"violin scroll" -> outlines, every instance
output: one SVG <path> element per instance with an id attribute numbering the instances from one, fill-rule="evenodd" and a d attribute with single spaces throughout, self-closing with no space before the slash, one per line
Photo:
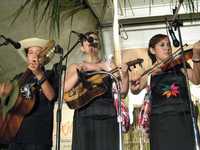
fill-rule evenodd
<path id="1" fill-rule="evenodd" d="M 132 65 L 135 69 L 137 64 L 142 67 L 142 62 L 143 64 L 144 60 L 145 59 L 140 58 L 127 62 L 129 72 L 130 71 L 132 70 L 130 68 Z"/>

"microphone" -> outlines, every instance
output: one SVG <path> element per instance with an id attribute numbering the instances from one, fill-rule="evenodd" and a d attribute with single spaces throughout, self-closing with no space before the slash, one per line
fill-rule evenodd
<path id="1" fill-rule="evenodd" d="M 4 39 L 5 39 L 4 45 L 6 45 L 11 44 L 14 48 L 18 49 L 21 48 L 21 44 L 20 43 L 13 40 L 9 38 L 7 38 L 3 35 L 0 36 Z"/>
<path id="2" fill-rule="evenodd" d="M 86 40 L 90 43 L 90 46 L 97 48 L 99 43 L 97 39 L 93 38 L 92 36 L 88 36 L 88 37 L 83 34 L 84 33 L 79 33 L 75 31 L 72 30 L 71 32 L 77 35 L 80 39 L 81 40 L 85 39 Z"/>
<path id="3" fill-rule="evenodd" d="M 77 32 L 72 30 L 71 32 L 75 34 L 81 39 L 87 39 L 87 37 L 82 33 Z"/>
<path id="4" fill-rule="evenodd" d="M 179 47 L 180 44 L 176 37 L 174 32 L 171 26 L 171 24 L 170 26 L 168 22 L 168 31 L 171 37 L 174 47 Z"/>
<path id="5" fill-rule="evenodd" d="M 56 53 L 63 54 L 63 50 L 64 51 L 62 47 L 58 44 L 55 46 L 55 48 L 54 52 Z"/>

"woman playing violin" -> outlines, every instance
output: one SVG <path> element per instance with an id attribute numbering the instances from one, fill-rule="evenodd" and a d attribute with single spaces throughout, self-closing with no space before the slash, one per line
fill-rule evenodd
<path id="1" fill-rule="evenodd" d="M 186 79 L 183 67 L 183 62 L 165 70 L 158 68 L 151 74 L 150 86 L 151 94 L 151 103 L 150 128 L 149 132 L 150 144 L 150 150 L 190 150 L 194 149 L 195 144 L 194 139 L 194 134 L 193 130 L 191 117 L 189 103 L 189 97 L 186 83 Z M 165 60 L 171 56 L 172 52 L 170 41 L 167 35 L 157 34 L 150 39 L 149 43 L 148 54 L 152 61 L 153 66 L 154 65 L 161 62 Z M 189 80 L 196 84 L 200 84 L 200 42 L 196 42 L 193 47 L 193 58 L 192 56 L 193 64 L 193 69 L 186 62 L 187 73 Z M 145 85 L 143 77 L 136 81 L 132 82 L 131 89 L 133 93 L 137 93 L 143 89 Z"/>
<path id="2" fill-rule="evenodd" d="M 102 95 L 95 98 L 86 105 L 78 109 L 76 109 L 74 113 L 73 127 L 72 150 L 118 150 L 118 125 L 116 115 L 116 111 L 113 104 L 112 89 L 112 81 L 110 77 L 105 79 L 102 84 L 105 84 L 107 87 L 107 91 Z M 97 35 L 93 32 L 87 32 L 84 37 L 81 41 L 81 52 L 83 52 L 85 56 L 85 60 L 82 63 L 70 65 L 67 71 L 65 83 L 65 92 L 69 91 L 76 86 L 77 83 L 81 82 L 78 72 L 91 72 L 103 70 L 108 71 L 114 66 L 114 64 L 102 61 L 99 55 L 100 50 L 99 47 L 99 43 Z M 121 91 L 122 97 L 125 97 L 128 91 L 128 80 L 127 65 L 122 65 L 120 70 L 121 80 Z"/>

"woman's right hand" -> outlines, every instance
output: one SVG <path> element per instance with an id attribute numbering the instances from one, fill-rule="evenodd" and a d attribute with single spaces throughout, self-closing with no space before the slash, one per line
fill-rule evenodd
<path id="1" fill-rule="evenodd" d="M 93 71 L 97 71 L 101 69 L 100 68 L 98 64 L 94 64 L 86 63 L 82 62 L 84 63 L 76 64 L 71 64 L 68 68 L 66 74 L 65 85 L 65 89 L 64 87 L 65 92 L 67 92 L 73 88 L 74 88 L 77 83 L 79 80 L 79 72 Z"/>
<path id="2" fill-rule="evenodd" d="M 82 63 L 78 64 L 76 68 L 80 71 L 82 72 L 91 71 L 98 71 L 102 70 L 102 64 L 101 63 L 97 64 L 87 63 Z"/>
<path id="3" fill-rule="evenodd" d="M 76 68 L 80 71 L 82 72 L 87 71 L 87 67 L 83 64 L 85 63 L 79 63 L 81 64 L 77 64 Z"/>
<path id="4" fill-rule="evenodd" d="M 12 84 L 10 82 L 6 82 L 1 84 L 0 85 L 0 97 L 4 96 L 8 96 L 12 90 L 13 88 Z"/>

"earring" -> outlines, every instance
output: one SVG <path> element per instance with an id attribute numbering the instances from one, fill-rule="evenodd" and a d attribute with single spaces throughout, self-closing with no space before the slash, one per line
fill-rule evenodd
<path id="1" fill-rule="evenodd" d="M 150 48 L 150 52 L 153 54 L 155 54 L 155 52 L 153 48 Z"/>

